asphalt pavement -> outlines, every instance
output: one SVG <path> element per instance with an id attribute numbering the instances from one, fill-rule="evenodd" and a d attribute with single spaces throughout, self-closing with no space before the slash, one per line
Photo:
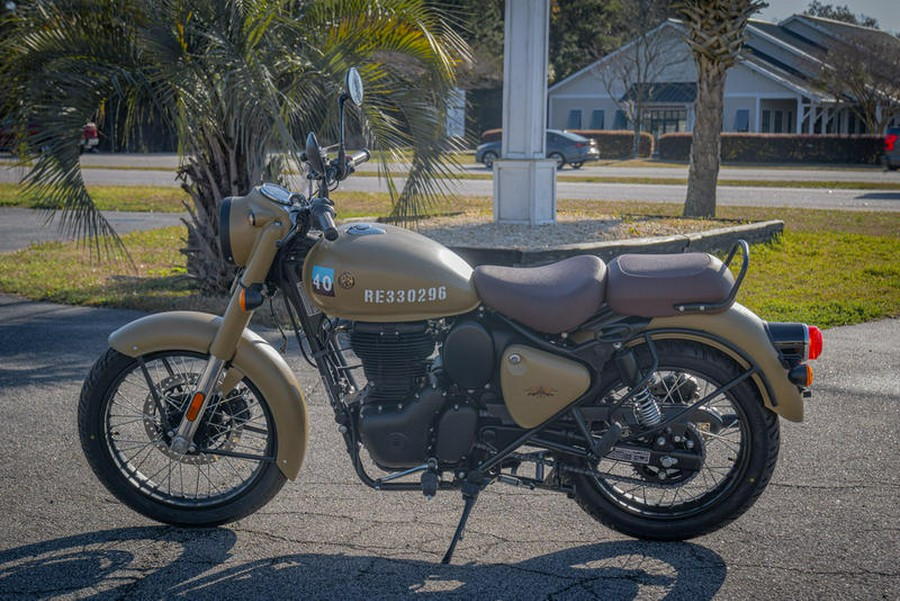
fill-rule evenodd
<path id="1" fill-rule="evenodd" d="M 299 477 L 258 513 L 228 526 L 194 531 L 155 524 L 119 504 L 95 479 L 82 456 L 76 430 L 75 410 L 82 380 L 111 330 L 139 316 L 138 312 L 54 305 L 0 294 L 0 436 L 4 442 L 0 473 L 0 598 L 371 599 L 430 598 L 497 599 L 900 599 L 900 523 L 898 515 L 900 420 L 900 319 L 826 330 L 824 355 L 816 367 L 815 397 L 807 403 L 807 421 L 798 425 L 782 421 L 782 453 L 772 483 L 748 514 L 718 532 L 684 543 L 646 543 L 625 537 L 599 526 L 564 496 L 494 485 L 481 496 L 452 566 L 438 564 L 463 506 L 457 493 L 441 493 L 430 502 L 417 493 L 374 492 L 356 480 L 315 373 L 290 350 L 289 362 L 299 375 L 310 410 L 310 448 Z"/>

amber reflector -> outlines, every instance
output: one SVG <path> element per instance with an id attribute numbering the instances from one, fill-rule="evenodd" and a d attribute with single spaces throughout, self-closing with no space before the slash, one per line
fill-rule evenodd
<path id="1" fill-rule="evenodd" d="M 193 397 L 185 417 L 192 422 L 196 419 L 205 398 L 203 392 L 197 392 Z"/>

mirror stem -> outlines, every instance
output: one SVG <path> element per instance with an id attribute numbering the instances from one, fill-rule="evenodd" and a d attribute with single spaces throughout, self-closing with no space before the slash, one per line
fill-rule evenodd
<path id="1" fill-rule="evenodd" d="M 345 102 L 348 96 L 345 92 L 339 96 L 339 140 L 337 176 L 338 181 L 342 181 L 347 175 L 345 144 L 344 108 Z"/>

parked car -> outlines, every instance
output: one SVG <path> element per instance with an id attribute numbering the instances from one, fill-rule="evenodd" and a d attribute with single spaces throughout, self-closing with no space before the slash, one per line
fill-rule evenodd
<path id="1" fill-rule="evenodd" d="M 896 128 L 890 128 L 886 131 L 884 141 L 884 156 L 883 160 L 886 169 L 893 171 L 900 168 L 900 127 Z"/>
<path id="2" fill-rule="evenodd" d="M 7 118 L 0 125 L 0 151 L 5 151 L 10 152 L 14 151 L 17 143 L 16 138 L 16 126 L 11 119 Z M 82 136 L 79 142 L 80 152 L 94 151 L 99 143 L 99 131 L 95 123 L 91 122 L 87 122 L 82 129 Z M 30 121 L 27 125 L 27 131 L 29 138 L 35 136 L 39 130 L 39 125 Z"/>
<path id="3" fill-rule="evenodd" d="M 559 130 L 546 130 L 546 158 L 557 160 L 557 169 L 562 169 L 566 164 L 570 164 L 573 168 L 578 169 L 587 161 L 594 161 L 599 159 L 599 152 L 596 141 L 573 133 Z M 494 161 L 500 157 L 502 141 L 495 140 L 479 145 L 476 150 L 475 161 L 484 164 L 488 169 L 492 168 Z"/>

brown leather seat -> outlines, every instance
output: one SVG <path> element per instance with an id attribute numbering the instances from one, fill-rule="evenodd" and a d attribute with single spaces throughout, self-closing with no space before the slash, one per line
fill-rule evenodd
<path id="1" fill-rule="evenodd" d="M 607 267 L 597 256 L 579 255 L 542 267 L 519 268 L 484 265 L 477 267 L 473 275 L 473 282 L 481 299 L 484 304 L 525 325 L 541 332 L 555 334 L 574 329 L 599 310 L 604 301 L 606 286 Z"/>
<path id="2" fill-rule="evenodd" d="M 610 308 L 617 313 L 647 317 L 672 316 L 680 313 L 676 306 L 682 303 L 720 303 L 727 298 L 734 284 L 734 278 L 726 266 L 717 258 L 705 253 L 647 255 L 627 254 L 618 256 L 609 263 L 607 301 Z M 717 312 L 725 311 L 728 307 L 722 307 Z"/>

